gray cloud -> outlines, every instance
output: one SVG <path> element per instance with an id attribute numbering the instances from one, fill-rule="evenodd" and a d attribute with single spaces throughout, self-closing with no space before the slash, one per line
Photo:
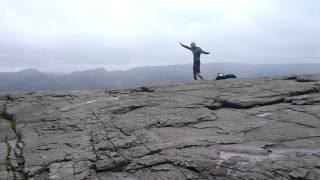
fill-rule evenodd
<path id="1" fill-rule="evenodd" d="M 100 0 L 49 0 L 45 1 L 37 0 L 24 1 L 16 0 L 0 0 L 0 71 L 13 71 L 30 67 L 50 71 L 68 71 L 100 67 L 104 67 L 108 70 L 126 69 L 138 66 L 152 66 L 191 63 L 191 54 L 178 46 L 178 41 L 189 43 L 194 40 L 205 50 L 213 52 L 212 56 L 203 56 L 203 62 L 233 62 L 256 63 L 291 63 L 318 62 L 320 55 L 319 47 L 320 13 L 317 8 L 320 4 L 317 0 L 302 1 L 298 0 L 272 0 L 268 1 L 260 0 L 201 0 L 197 1 L 185 0 L 165 0 L 161 1 L 151 0 L 112 0 L 108 1 Z"/>

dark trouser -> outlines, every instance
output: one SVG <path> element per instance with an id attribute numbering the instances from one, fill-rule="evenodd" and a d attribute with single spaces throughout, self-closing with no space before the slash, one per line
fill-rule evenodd
<path id="1" fill-rule="evenodd" d="M 194 62 L 193 66 L 193 70 L 194 80 L 197 80 L 197 74 L 201 73 L 200 72 L 200 61 L 198 62 Z"/>

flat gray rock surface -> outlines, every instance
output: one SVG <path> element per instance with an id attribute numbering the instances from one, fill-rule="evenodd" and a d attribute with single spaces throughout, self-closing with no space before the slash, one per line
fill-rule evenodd
<path id="1" fill-rule="evenodd" d="M 320 180 L 320 75 L 300 75 L 295 76 L 249 79 L 238 79 L 215 81 L 178 82 L 173 84 L 154 87 L 141 87 L 133 89 L 108 91 L 37 92 L 15 93 L 0 93 L 0 179 L 69 180 L 87 179 L 92 180 L 174 180 L 195 179 L 224 180 L 241 179 L 264 180 L 272 179 L 279 180 Z"/>

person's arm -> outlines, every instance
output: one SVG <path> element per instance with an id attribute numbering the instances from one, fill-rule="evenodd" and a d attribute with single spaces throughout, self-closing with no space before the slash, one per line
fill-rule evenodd
<path id="1" fill-rule="evenodd" d="M 185 45 L 180 42 L 179 42 L 181 46 L 185 48 L 190 50 L 191 48 Z"/>
<path id="2" fill-rule="evenodd" d="M 206 54 L 210 54 L 210 53 L 205 51 L 201 49 L 201 53 Z"/>

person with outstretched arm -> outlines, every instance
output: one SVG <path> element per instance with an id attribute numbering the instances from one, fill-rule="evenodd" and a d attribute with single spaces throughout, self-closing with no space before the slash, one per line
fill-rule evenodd
<path id="1" fill-rule="evenodd" d="M 209 52 L 203 51 L 199 46 L 198 48 L 194 42 L 191 43 L 190 47 L 189 47 L 185 45 L 180 42 L 179 42 L 181 46 L 185 48 L 190 50 L 193 54 L 193 59 L 194 61 L 193 66 L 193 70 L 194 80 L 198 80 L 197 79 L 198 76 L 202 81 L 203 79 L 203 78 L 201 74 L 200 73 L 200 55 L 203 54 L 210 54 Z"/>

